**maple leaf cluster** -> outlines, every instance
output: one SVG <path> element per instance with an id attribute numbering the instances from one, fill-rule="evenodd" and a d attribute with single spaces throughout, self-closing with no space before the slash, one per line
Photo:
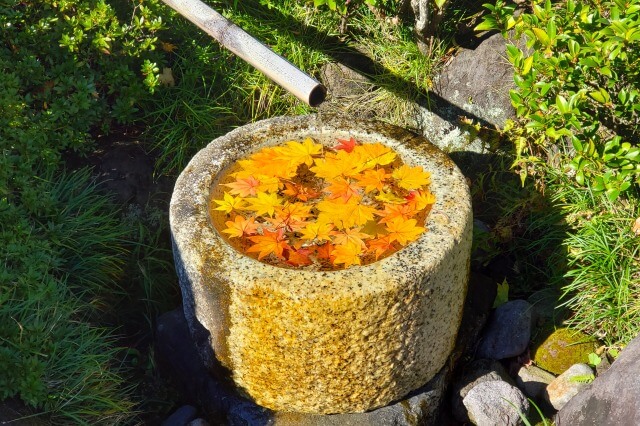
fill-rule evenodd
<path id="1" fill-rule="evenodd" d="M 419 166 L 412 167 L 403 163 L 392 149 L 380 143 L 359 144 L 355 139 L 341 140 L 332 148 L 328 148 L 308 138 L 302 142 L 291 141 L 282 146 L 264 148 L 246 159 L 238 161 L 234 171 L 221 180 L 224 191 L 221 199 L 214 199 L 211 206 L 212 214 L 224 215 L 226 228 L 221 230 L 234 247 L 261 260 L 280 266 L 337 269 L 369 263 L 394 252 L 419 237 L 425 229 L 422 225 L 436 197 L 429 191 L 430 173 Z"/>

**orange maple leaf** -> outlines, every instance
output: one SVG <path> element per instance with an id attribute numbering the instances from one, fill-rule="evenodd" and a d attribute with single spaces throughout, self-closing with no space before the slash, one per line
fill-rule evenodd
<path id="1" fill-rule="evenodd" d="M 366 170 L 360 175 L 354 176 L 358 180 L 360 186 L 364 187 L 365 192 L 370 192 L 376 189 L 379 191 L 383 191 L 385 180 L 392 176 L 389 174 L 387 174 L 383 168 L 372 170 Z"/>
<path id="2" fill-rule="evenodd" d="M 397 218 L 401 218 L 405 220 L 409 219 L 417 213 L 415 209 L 415 205 L 407 203 L 402 205 L 392 204 L 384 204 L 384 211 L 376 211 L 375 214 L 384 218 L 379 221 L 381 223 L 387 223 Z"/>
<path id="3" fill-rule="evenodd" d="M 333 149 L 336 150 L 343 150 L 349 153 L 351 153 L 357 144 L 357 141 L 352 137 L 348 140 L 341 139 L 337 139 L 338 143 L 338 145 L 334 146 Z"/>
<path id="4" fill-rule="evenodd" d="M 300 184 L 294 183 L 284 182 L 286 189 L 282 191 L 283 194 L 304 201 L 318 197 L 320 194 L 320 192 L 314 190 L 314 189 Z"/>
<path id="5" fill-rule="evenodd" d="M 275 228 L 284 228 L 287 232 L 298 231 L 306 225 L 305 219 L 311 216 L 311 207 L 298 202 L 294 203 L 286 202 L 284 206 L 275 206 L 275 214 L 273 220 L 271 220 Z"/>
<path id="6" fill-rule="evenodd" d="M 322 245 L 318 246 L 317 246 L 316 250 L 317 256 L 318 259 L 322 259 L 331 260 L 332 256 L 331 254 L 335 248 L 334 244 L 328 242 Z"/>
<path id="7" fill-rule="evenodd" d="M 396 217 L 387 224 L 388 237 L 393 241 L 397 241 L 402 245 L 406 245 L 407 243 L 416 239 L 424 232 L 425 228 L 416 226 L 417 221 L 414 219 L 409 219 L 407 220 L 401 217 Z"/>
<path id="8" fill-rule="evenodd" d="M 388 251 L 393 249 L 393 242 L 389 234 L 381 237 L 371 240 L 367 242 L 368 249 L 375 252 L 375 256 L 376 260 L 383 254 Z"/>
<path id="9" fill-rule="evenodd" d="M 279 258 L 284 258 L 283 251 L 290 248 L 284 234 L 284 230 L 280 229 L 275 232 L 271 232 L 263 228 L 263 235 L 248 237 L 251 241 L 255 243 L 246 250 L 248 252 L 258 252 L 258 258 L 259 260 L 270 254 L 273 254 Z"/>
<path id="10" fill-rule="evenodd" d="M 286 262 L 293 266 L 304 266 L 309 265 L 313 263 L 309 256 L 312 250 L 308 249 L 301 248 L 297 250 L 288 250 L 288 256 Z"/>
<path id="11" fill-rule="evenodd" d="M 235 182 L 224 184 L 223 185 L 231 188 L 230 194 L 237 195 L 241 197 L 254 196 L 257 194 L 260 183 L 254 176 L 249 176 L 246 178 L 238 178 Z"/>
<path id="12" fill-rule="evenodd" d="M 353 196 L 359 194 L 359 189 L 358 185 L 340 176 L 332 180 L 329 186 L 323 189 L 324 193 L 325 192 L 331 193 L 328 198 L 331 199 L 342 198 L 346 202 Z"/>
<path id="13" fill-rule="evenodd" d="M 430 173 L 423 170 L 423 168 L 419 166 L 412 167 L 405 164 L 393 171 L 392 176 L 397 182 L 399 187 L 409 190 L 417 189 L 424 185 L 430 184 Z"/>
<path id="14" fill-rule="evenodd" d="M 234 173 L 237 178 L 245 178 L 251 175 L 260 175 L 288 179 L 292 178 L 296 173 L 297 165 L 292 164 L 286 159 L 278 158 L 279 154 L 278 147 L 267 147 L 253 154 L 247 159 L 237 161 L 238 165 L 244 170 Z"/>
<path id="15" fill-rule="evenodd" d="M 241 237 L 245 235 L 253 235 L 257 233 L 258 225 L 254 222 L 254 218 L 252 217 L 248 219 L 245 218 L 241 215 L 236 215 L 234 221 L 226 221 L 227 229 L 222 230 L 223 233 L 229 234 L 229 238 L 237 237 Z"/>
<path id="16" fill-rule="evenodd" d="M 361 227 L 354 228 L 348 228 L 341 231 L 336 231 L 332 232 L 334 244 L 343 245 L 350 243 L 358 244 L 364 249 L 366 246 L 364 239 L 368 239 L 371 238 L 371 235 L 361 232 L 360 233 Z"/>
<path id="17" fill-rule="evenodd" d="M 415 210 L 419 211 L 424 209 L 429 205 L 435 204 L 436 199 L 435 195 L 427 190 L 423 191 L 411 191 L 406 198 L 408 203 L 414 205 Z"/>
<path id="18" fill-rule="evenodd" d="M 337 245 L 331 253 L 331 255 L 336 257 L 332 260 L 334 265 L 339 264 L 344 264 L 345 268 L 355 264 L 360 265 L 361 261 L 360 255 L 362 252 L 362 246 L 359 244 L 351 242 L 347 242 L 346 244 L 342 245 Z"/>

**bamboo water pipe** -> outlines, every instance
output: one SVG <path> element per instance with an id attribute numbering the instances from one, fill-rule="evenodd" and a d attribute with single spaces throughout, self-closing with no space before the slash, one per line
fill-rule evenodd
<path id="1" fill-rule="evenodd" d="M 302 101 L 313 107 L 317 106 L 325 100 L 326 90 L 322 84 L 308 75 L 250 35 L 232 22 L 199 0 L 162 0 L 168 5 L 208 34 L 233 53 L 253 66 Z"/>

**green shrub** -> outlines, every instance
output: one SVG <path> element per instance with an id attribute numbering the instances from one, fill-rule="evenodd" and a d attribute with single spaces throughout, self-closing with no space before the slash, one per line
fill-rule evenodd
<path id="1" fill-rule="evenodd" d="M 519 125 L 511 129 L 518 156 L 516 160 L 523 178 L 534 170 L 545 172 L 540 162 L 545 162 L 552 167 L 560 167 L 572 176 L 579 185 L 588 185 L 595 193 L 604 192 L 611 201 L 631 187 L 640 185 L 640 149 L 637 145 L 640 135 L 640 0 L 591 2 L 562 1 L 555 4 L 548 0 L 542 5 L 536 0 L 532 6 L 532 12 L 513 17 L 513 7 L 507 7 L 499 0 L 495 6 L 486 5 L 492 12 L 478 28 L 483 29 L 497 28 L 505 31 L 511 27 L 515 28 L 515 37 L 526 36 L 527 49 L 523 50 L 513 45 L 508 45 L 507 56 L 514 67 L 517 89 L 509 93 L 519 119 Z"/>

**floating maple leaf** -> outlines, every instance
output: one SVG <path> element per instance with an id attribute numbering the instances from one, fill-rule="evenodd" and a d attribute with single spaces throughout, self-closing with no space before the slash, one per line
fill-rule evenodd
<path id="1" fill-rule="evenodd" d="M 258 252 L 258 259 L 261 259 L 270 254 L 274 254 L 276 257 L 284 259 L 283 252 L 286 249 L 290 249 L 284 233 L 284 229 L 280 229 L 274 232 L 271 232 L 267 230 L 263 230 L 263 235 L 248 237 L 254 244 L 247 249 L 247 252 Z"/>
<path id="2" fill-rule="evenodd" d="M 361 263 L 360 255 L 362 252 L 362 246 L 359 244 L 351 242 L 347 242 L 346 244 L 342 245 L 336 245 L 334 250 L 330 254 L 335 257 L 332 264 L 344 264 L 345 268 L 355 264 L 360 265 Z"/>
<path id="3" fill-rule="evenodd" d="M 296 267 L 309 265 L 313 263 L 309 256 L 312 250 L 301 248 L 297 250 L 288 250 L 288 256 L 286 262 L 291 265 Z"/>
<path id="4" fill-rule="evenodd" d="M 409 219 L 407 220 L 401 217 L 397 217 L 389 222 L 387 225 L 387 231 L 389 232 L 389 236 L 392 241 L 397 241 L 402 245 L 406 245 L 407 243 L 416 239 L 424 232 L 425 228 L 416 226 L 417 221 L 414 219 Z"/>
<path id="5" fill-rule="evenodd" d="M 405 220 L 409 219 L 417 213 L 413 204 L 408 203 L 403 205 L 389 204 L 384 204 L 384 211 L 376 211 L 375 214 L 384 217 L 378 222 L 383 223 L 387 223 L 397 218 L 401 218 Z"/>
<path id="6" fill-rule="evenodd" d="M 254 196 L 257 194 L 260 183 L 254 176 L 249 176 L 246 178 L 238 178 L 235 182 L 224 184 L 223 185 L 231 188 L 230 193 L 241 197 Z"/>
<path id="7" fill-rule="evenodd" d="M 394 243 L 389 234 L 381 237 L 371 240 L 367 242 L 368 249 L 375 252 L 375 256 L 376 260 L 387 251 L 393 250 L 394 246 Z"/>
<path id="8" fill-rule="evenodd" d="M 229 238 L 238 237 L 242 237 L 246 235 L 253 235 L 257 233 L 258 226 L 255 222 L 253 217 L 247 219 L 240 215 L 236 215 L 234 221 L 226 221 L 225 223 L 228 228 L 221 231 L 228 234 L 229 234 Z"/>
<path id="9" fill-rule="evenodd" d="M 333 237 L 333 241 L 335 244 L 342 245 L 349 243 L 359 244 L 363 249 L 367 246 L 363 240 L 371 238 L 371 235 L 361 232 L 360 233 L 361 227 L 354 228 L 349 228 L 342 231 L 336 231 L 332 233 Z"/>
<path id="10" fill-rule="evenodd" d="M 339 139 L 336 140 L 340 143 L 337 145 L 332 148 L 335 150 L 343 150 L 349 153 L 351 153 L 357 144 L 357 141 L 352 137 L 351 136 L 349 140 Z"/>
<path id="11" fill-rule="evenodd" d="M 423 170 L 423 168 L 419 166 L 412 167 L 405 164 L 392 172 L 392 177 L 397 180 L 397 184 L 402 188 L 410 190 L 419 188 L 430 183 L 430 173 Z"/>
<path id="12" fill-rule="evenodd" d="M 281 204 L 281 199 L 274 193 L 268 194 L 263 192 L 259 192 L 255 198 L 247 198 L 246 201 L 248 203 L 247 210 L 254 211 L 258 216 L 266 214 L 270 216 L 274 216 L 275 208 Z"/>
<path id="13" fill-rule="evenodd" d="M 313 163 L 313 156 L 321 154 L 323 150 L 323 145 L 314 143 L 311 138 L 307 138 L 301 143 L 294 141 L 287 142 L 286 146 L 277 148 L 278 156 L 277 154 L 276 159 L 283 159 L 294 165 L 305 164 L 310 167 Z"/>
<path id="14" fill-rule="evenodd" d="M 409 195 L 406 198 L 409 204 L 414 205 L 415 210 L 419 211 L 424 209 L 429 205 L 435 204 L 436 199 L 435 195 L 428 191 L 411 191 Z"/>
<path id="15" fill-rule="evenodd" d="M 321 193 L 307 186 L 302 185 L 294 183 L 286 182 L 284 184 L 286 189 L 282 191 L 284 195 L 289 195 L 287 196 L 294 197 L 302 201 L 307 201 L 314 198 L 318 197 Z"/>
<path id="16" fill-rule="evenodd" d="M 224 193 L 222 200 L 212 200 L 216 203 L 220 205 L 213 210 L 223 211 L 229 215 L 233 210 L 240 210 L 244 205 L 244 199 L 241 197 L 234 197 L 228 193 Z"/>
<path id="17" fill-rule="evenodd" d="M 330 241 L 331 237 L 330 232 L 334 227 L 331 223 L 325 223 L 315 222 L 307 224 L 305 228 L 301 230 L 301 238 L 310 241 Z"/>
<path id="18" fill-rule="evenodd" d="M 357 184 L 351 182 L 351 181 L 339 176 L 332 181 L 330 185 L 322 191 L 330 193 L 329 199 L 342 198 L 345 202 L 349 200 L 352 196 L 359 194 L 359 188 Z"/>
<path id="19" fill-rule="evenodd" d="M 374 190 L 383 191 L 385 181 L 392 175 L 386 173 L 385 169 L 380 168 L 373 170 L 366 170 L 360 175 L 354 177 L 358 180 L 360 186 L 364 187 L 365 192 L 370 192 Z"/>
<path id="20" fill-rule="evenodd" d="M 358 145 L 354 150 L 355 153 L 359 153 L 362 159 L 364 168 L 372 168 L 379 164 L 383 166 L 392 163 L 396 157 L 396 153 L 386 146 L 380 143 L 375 143 L 373 144 L 368 144 Z"/>

